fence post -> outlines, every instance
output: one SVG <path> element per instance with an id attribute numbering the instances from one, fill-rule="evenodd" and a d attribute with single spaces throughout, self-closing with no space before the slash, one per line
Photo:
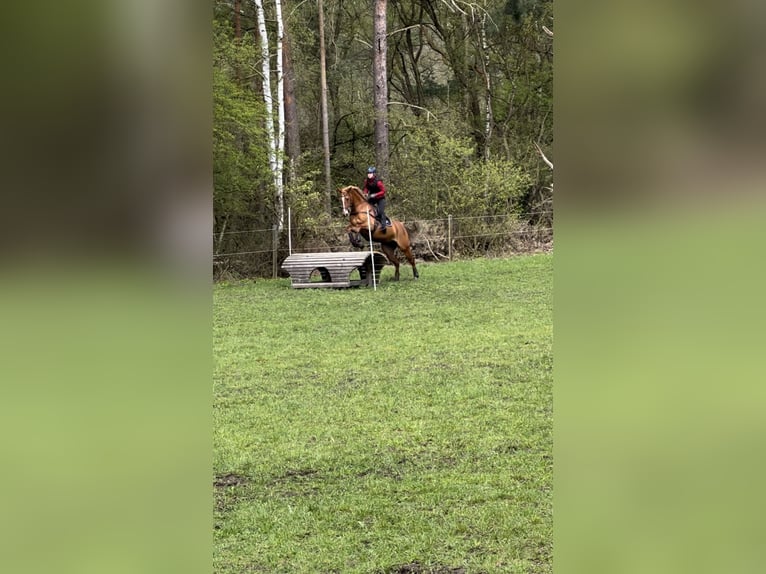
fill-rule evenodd
<path id="1" fill-rule="evenodd" d="M 278 227 L 275 223 L 272 227 L 272 240 L 273 256 L 272 260 L 273 268 L 273 277 L 275 280 L 278 276 L 278 243 L 279 239 L 278 232 Z"/>
<path id="2" fill-rule="evenodd" d="M 452 258 L 452 215 L 448 215 L 448 228 L 447 232 L 448 246 L 448 258 L 451 262 Z"/>
<path id="3" fill-rule="evenodd" d="M 292 255 L 292 251 L 291 228 L 291 209 L 289 206 L 287 210 L 288 236 L 288 255 Z"/>

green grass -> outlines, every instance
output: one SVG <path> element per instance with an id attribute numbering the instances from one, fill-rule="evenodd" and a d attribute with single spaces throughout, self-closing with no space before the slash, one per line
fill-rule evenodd
<path id="1" fill-rule="evenodd" d="M 344 573 L 435 572 L 495 573 L 552 572 L 552 254 L 504 259 L 487 259 L 421 266 L 421 280 L 413 281 L 409 267 L 402 267 L 402 281 L 392 282 L 393 269 L 386 266 L 380 288 L 291 290 L 288 279 L 220 284 L 214 290 L 214 485 L 215 507 L 214 572 Z"/>

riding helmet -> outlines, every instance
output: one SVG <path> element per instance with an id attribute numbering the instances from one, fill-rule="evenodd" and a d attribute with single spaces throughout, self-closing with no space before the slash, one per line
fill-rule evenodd
<path id="1" fill-rule="evenodd" d="M 376 169 L 374 166 L 370 166 L 369 168 L 368 166 L 367 173 L 370 174 L 374 174 L 376 173 Z"/>

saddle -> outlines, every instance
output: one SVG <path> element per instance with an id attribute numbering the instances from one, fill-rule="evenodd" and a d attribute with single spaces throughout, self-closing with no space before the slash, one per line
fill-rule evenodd
<path id="1" fill-rule="evenodd" d="M 377 223 L 382 223 L 379 217 L 378 218 L 378 213 L 376 208 L 371 206 L 370 211 L 375 221 L 379 222 Z M 392 226 L 392 224 L 391 220 L 387 215 L 386 217 L 386 226 Z"/>

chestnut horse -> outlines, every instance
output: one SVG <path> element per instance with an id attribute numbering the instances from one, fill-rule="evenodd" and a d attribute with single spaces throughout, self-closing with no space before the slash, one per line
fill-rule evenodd
<path id="1" fill-rule="evenodd" d="M 380 226 L 374 218 L 375 210 L 365 198 L 360 188 L 353 186 L 346 186 L 339 190 L 342 202 L 344 215 L 349 217 L 349 224 L 346 229 L 349 235 L 349 239 L 355 247 L 363 246 L 353 234 L 362 235 L 366 240 L 380 242 L 382 251 L 390 262 L 395 268 L 395 275 L 394 280 L 399 280 L 399 261 L 395 253 L 397 247 L 402 251 L 413 270 L 413 275 L 416 280 L 419 276 L 414 257 L 411 250 L 408 232 L 402 223 L 396 220 L 391 220 L 391 225 L 381 232 Z M 372 229 L 372 240 L 369 237 L 368 229 Z"/>

